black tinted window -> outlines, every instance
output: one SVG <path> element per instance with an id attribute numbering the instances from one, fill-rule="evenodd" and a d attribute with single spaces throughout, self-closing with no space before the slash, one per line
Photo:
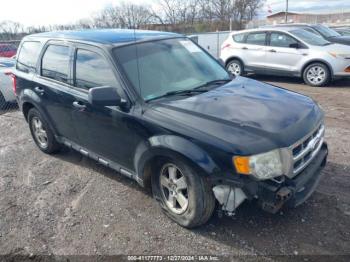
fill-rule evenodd
<path id="1" fill-rule="evenodd" d="M 252 33 L 247 36 L 246 44 L 261 45 L 265 45 L 266 39 L 266 33 L 262 32 L 258 32 L 260 33 Z"/>
<path id="2" fill-rule="evenodd" d="M 68 83 L 69 65 L 69 47 L 65 46 L 55 45 L 50 45 L 46 50 L 42 60 L 42 76 L 44 76 L 61 82 Z"/>
<path id="3" fill-rule="evenodd" d="M 233 35 L 233 38 L 235 42 L 239 43 L 243 43 L 244 42 L 245 34 L 236 34 L 238 35 Z"/>
<path id="4" fill-rule="evenodd" d="M 100 55 L 96 53 L 86 50 L 78 49 L 77 53 L 76 62 L 76 68 L 75 72 L 76 72 L 75 84 L 77 87 L 87 89 L 100 86 L 107 86 L 116 87 L 116 80 L 112 71 L 109 65 L 105 59 Z"/>
<path id="5" fill-rule="evenodd" d="M 270 41 L 270 45 L 276 47 L 285 47 L 289 48 L 291 44 L 297 44 L 298 42 L 293 38 L 292 37 L 282 33 L 271 33 Z"/>
<path id="6" fill-rule="evenodd" d="M 17 62 L 17 69 L 21 71 L 25 71 L 29 70 L 34 72 L 36 67 L 37 60 L 40 52 L 40 42 L 24 42 L 22 46 L 18 55 Z"/>

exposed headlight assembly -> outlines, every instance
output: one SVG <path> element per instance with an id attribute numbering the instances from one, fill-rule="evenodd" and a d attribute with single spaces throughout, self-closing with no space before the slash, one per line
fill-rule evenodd
<path id="1" fill-rule="evenodd" d="M 255 177 L 260 180 L 265 180 L 269 179 L 283 175 L 283 166 L 281 154 L 280 150 L 277 149 L 269 152 L 251 156 L 237 156 L 233 157 L 233 162 L 236 169 L 239 174 L 247 175 L 251 175 Z"/>

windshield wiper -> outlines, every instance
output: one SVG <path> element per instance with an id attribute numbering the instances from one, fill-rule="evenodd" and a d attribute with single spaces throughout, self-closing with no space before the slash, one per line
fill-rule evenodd
<path id="1" fill-rule="evenodd" d="M 219 84 L 226 83 L 231 81 L 231 79 L 219 79 L 211 81 L 199 86 L 192 89 L 179 90 L 175 91 L 171 91 L 164 94 L 160 96 L 148 99 L 146 102 L 149 102 L 153 100 L 157 100 L 163 98 L 176 95 L 186 95 L 196 93 L 201 93 L 209 91 L 208 89 L 202 89 L 203 87 L 207 87 L 213 85 Z"/>
<path id="2" fill-rule="evenodd" d="M 178 95 L 182 95 L 196 93 L 200 93 L 205 91 L 203 90 L 204 91 L 200 90 L 189 89 L 187 90 L 183 90 L 171 91 L 164 94 L 160 96 L 148 99 L 145 101 L 148 102 L 154 100 L 155 100 L 171 96 Z"/>
<path id="3" fill-rule="evenodd" d="M 232 81 L 232 79 L 219 79 L 211 81 L 210 81 L 206 83 L 195 88 L 194 89 L 194 90 L 203 89 L 201 88 L 206 87 L 214 85 L 222 84 L 227 83 Z"/>

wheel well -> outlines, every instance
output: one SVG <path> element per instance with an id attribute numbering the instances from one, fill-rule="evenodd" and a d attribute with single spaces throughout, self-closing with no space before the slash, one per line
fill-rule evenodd
<path id="1" fill-rule="evenodd" d="M 317 63 L 324 64 L 322 65 L 326 66 L 329 71 L 331 75 L 331 79 L 333 76 L 333 72 L 331 67 L 325 62 L 321 60 L 316 60 L 312 61 L 303 66 L 301 73 L 302 78 L 303 77 L 305 69 L 312 64 Z"/>
<path id="2" fill-rule="evenodd" d="M 236 57 L 231 57 L 226 61 L 225 66 L 226 68 L 228 64 L 228 63 L 232 61 L 232 60 L 236 60 L 240 61 L 244 69 L 244 64 L 242 60 L 240 58 Z"/>
<path id="3" fill-rule="evenodd" d="M 204 173 L 204 170 L 203 170 L 198 166 L 194 164 L 191 160 L 184 156 L 176 152 L 165 152 L 164 154 L 160 155 L 158 154 L 151 157 L 145 164 L 142 172 L 143 176 L 142 178 L 143 180 L 143 184 L 145 189 L 151 192 L 152 188 L 152 175 L 156 173 L 161 167 L 162 163 L 170 159 L 176 159 L 181 161 L 188 165 L 199 173 Z"/>
<path id="4" fill-rule="evenodd" d="M 26 120 L 28 120 L 27 117 L 28 117 L 28 113 L 30 109 L 34 108 L 34 105 L 28 102 L 25 102 L 22 106 L 22 111 L 24 116 Z"/>
<path id="5" fill-rule="evenodd" d="M 144 188 L 149 191 L 151 192 L 152 188 L 152 174 L 153 174 L 158 171 L 159 166 L 166 158 L 162 156 L 157 155 L 155 156 L 154 156 L 146 162 L 143 171 L 143 180 Z"/>

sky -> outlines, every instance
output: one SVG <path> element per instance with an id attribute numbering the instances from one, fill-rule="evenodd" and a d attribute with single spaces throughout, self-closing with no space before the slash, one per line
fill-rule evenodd
<path id="1" fill-rule="evenodd" d="M 75 22 L 80 19 L 87 18 L 107 6 L 122 2 L 122 0 L 0 0 L 0 21 L 5 20 L 10 20 L 19 22 L 26 26 L 32 26 L 56 24 L 67 24 Z M 340 11 L 343 9 L 350 11 L 350 0 L 289 0 L 290 4 L 290 11 L 307 12 L 325 12 L 330 10 L 334 11 Z M 267 15 L 268 6 L 270 6 L 273 13 L 284 10 L 285 6 L 285 0 L 267 0 L 265 5 L 259 13 L 259 17 Z M 127 2 L 140 3 L 146 3 L 155 6 L 158 0 L 127 0 Z"/>

